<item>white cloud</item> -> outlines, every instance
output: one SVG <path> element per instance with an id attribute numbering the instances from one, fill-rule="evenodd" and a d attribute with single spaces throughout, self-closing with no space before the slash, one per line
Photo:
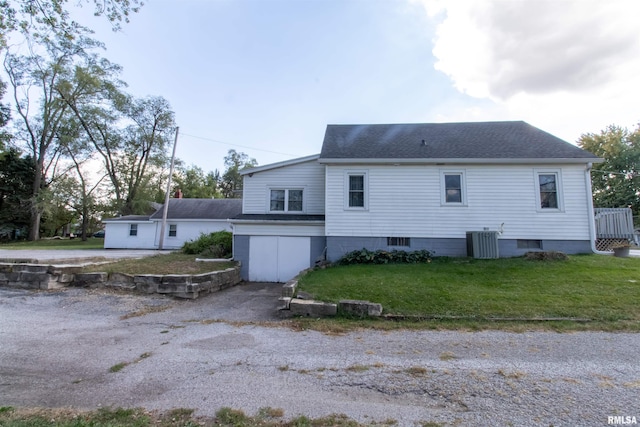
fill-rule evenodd
<path id="1" fill-rule="evenodd" d="M 637 106 L 637 89 L 640 85 L 640 33 L 637 22 L 640 11 L 640 3 L 636 0 L 485 0 L 481 1 L 465 0 L 447 1 L 413 0 L 423 4 L 427 13 L 437 24 L 433 53 L 436 59 L 435 68 L 447 74 L 459 91 L 477 98 L 488 98 L 506 107 L 512 117 L 520 117 L 572 141 L 583 132 L 595 132 L 611 123 L 629 126 L 640 120 L 640 110 Z"/>

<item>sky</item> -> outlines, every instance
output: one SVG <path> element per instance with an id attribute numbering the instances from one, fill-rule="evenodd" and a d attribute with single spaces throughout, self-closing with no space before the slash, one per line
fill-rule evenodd
<path id="1" fill-rule="evenodd" d="M 231 148 L 245 153 L 262 165 L 319 153 L 327 124 L 455 122 L 523 120 L 574 144 L 584 133 L 597 133 L 613 124 L 634 129 L 640 121 L 640 32 L 637 22 L 640 12 L 640 0 L 182 0 L 149 0 L 120 32 L 113 32 L 104 19 L 90 17 L 88 5 L 84 23 L 95 30 L 95 37 L 106 44 L 105 57 L 123 67 L 121 78 L 129 84 L 128 91 L 137 96 L 164 96 L 175 110 L 179 134 L 175 155 L 187 165 L 200 166 L 205 172 L 224 169 L 223 158 Z"/>

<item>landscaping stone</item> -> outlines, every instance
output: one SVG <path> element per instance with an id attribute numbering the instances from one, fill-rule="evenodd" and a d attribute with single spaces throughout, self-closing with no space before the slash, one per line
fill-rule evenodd
<path id="1" fill-rule="evenodd" d="M 109 274 L 105 272 L 82 273 L 83 265 L 46 265 L 24 264 L 0 263 L 0 286 L 27 289 L 57 289 L 69 286 L 88 287 L 105 287 L 145 293 L 156 293 L 167 294 L 175 297 L 193 299 L 204 293 L 216 292 L 238 284 L 242 281 L 240 275 L 240 267 L 231 268 L 221 271 L 205 273 L 197 275 L 132 275 L 121 273 L 115 273 Z"/>
<path id="2" fill-rule="evenodd" d="M 283 285 L 282 292 L 282 296 L 285 297 L 294 297 L 298 282 L 297 280 L 291 280 L 289 281 Z"/>
<path id="3" fill-rule="evenodd" d="M 158 287 L 162 282 L 162 275 L 134 275 L 134 281 L 136 288 L 139 292 L 148 293 L 157 293 Z"/>
<path id="4" fill-rule="evenodd" d="M 173 285 L 186 285 L 191 283 L 191 276 L 189 275 L 166 275 L 162 276 L 162 284 Z"/>
<path id="5" fill-rule="evenodd" d="M 307 300 L 311 300 L 313 299 L 313 295 L 306 292 L 301 291 L 297 291 L 296 294 L 296 298 L 301 299 Z"/>
<path id="6" fill-rule="evenodd" d="M 19 281 L 20 277 L 20 273 L 16 272 L 6 271 L 8 272 L 0 272 L 0 281 L 5 281 L 12 282 Z"/>
<path id="7" fill-rule="evenodd" d="M 74 275 L 74 281 L 72 282 L 72 286 L 85 287 L 100 287 L 104 285 L 108 278 L 108 274 L 105 272 L 95 272 L 91 273 L 79 273 Z"/>
<path id="8" fill-rule="evenodd" d="M 290 300 L 289 308 L 292 315 L 297 315 L 307 317 L 322 317 L 335 316 L 337 313 L 337 305 L 332 303 L 327 303 L 311 300 L 303 300 L 294 298 Z"/>
<path id="9" fill-rule="evenodd" d="M 368 301 L 354 300 L 341 300 L 338 304 L 339 309 L 346 314 L 361 317 L 378 317 L 382 315 L 382 305 L 378 303 L 373 303 Z"/>
<path id="10" fill-rule="evenodd" d="M 50 266 L 46 265 L 42 265 L 24 264 L 19 264 L 21 265 L 16 265 L 16 267 L 14 267 L 14 271 L 26 272 L 33 273 L 47 273 Z"/>
<path id="11" fill-rule="evenodd" d="M 290 310 L 290 303 L 292 299 L 291 297 L 280 297 L 278 300 L 280 304 L 278 307 L 278 310 Z"/>
<path id="12" fill-rule="evenodd" d="M 13 264 L 9 264 L 4 263 L 0 264 L 0 274 L 4 273 L 8 273 L 13 272 Z"/>
<path id="13" fill-rule="evenodd" d="M 125 287 L 132 286 L 135 288 L 134 276 L 129 274 L 121 273 L 111 273 L 109 276 L 109 282 L 111 286 L 123 286 Z"/>

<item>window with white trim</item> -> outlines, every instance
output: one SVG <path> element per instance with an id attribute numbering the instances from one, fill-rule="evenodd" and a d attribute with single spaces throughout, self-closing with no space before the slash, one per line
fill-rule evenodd
<path id="1" fill-rule="evenodd" d="M 303 189 L 270 189 L 270 212 L 303 212 Z"/>
<path id="2" fill-rule="evenodd" d="M 441 171 L 441 203 L 444 205 L 466 205 L 465 173 L 462 171 Z"/>
<path id="3" fill-rule="evenodd" d="M 562 186 L 561 171 L 535 170 L 536 189 L 537 209 L 540 211 L 545 211 L 554 212 L 563 210 Z"/>
<path id="4" fill-rule="evenodd" d="M 540 173 L 538 176 L 539 183 L 540 199 L 540 207 L 543 209 L 558 209 L 558 195 L 557 176 L 555 173 L 551 174 L 544 174 Z"/>
<path id="5" fill-rule="evenodd" d="M 367 198 L 368 185 L 366 172 L 355 171 L 351 172 L 347 172 L 345 178 L 345 185 L 346 189 L 345 198 L 345 208 L 350 209 L 355 209 L 366 210 L 368 201 Z"/>
<path id="6" fill-rule="evenodd" d="M 130 224 L 129 236 L 137 236 L 138 228 L 138 224 Z"/>
<path id="7" fill-rule="evenodd" d="M 170 237 L 176 237 L 177 235 L 177 224 L 169 224 L 169 228 L 168 235 Z"/>

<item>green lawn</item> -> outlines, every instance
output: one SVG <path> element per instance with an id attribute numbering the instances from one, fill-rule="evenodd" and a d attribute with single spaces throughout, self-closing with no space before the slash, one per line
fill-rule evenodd
<path id="1" fill-rule="evenodd" d="M 640 258 L 620 258 L 594 255 L 570 257 L 567 261 L 534 261 L 521 258 L 489 260 L 438 258 L 427 264 L 363 265 L 339 266 L 313 271 L 301 278 L 299 289 L 311 294 L 317 299 L 333 302 L 343 299 L 357 299 L 381 303 L 385 313 L 404 315 L 485 320 L 491 318 L 586 318 L 598 322 L 621 322 L 625 328 L 640 329 Z"/>
<path id="2" fill-rule="evenodd" d="M 46 250 L 83 249 L 102 249 L 104 245 L 104 239 L 92 237 L 83 242 L 80 238 L 68 239 L 70 238 L 52 239 L 43 239 L 36 241 L 25 241 L 6 243 L 0 244 L 0 249 L 5 249 L 18 250 L 22 249 L 27 250 L 48 249 Z"/>

